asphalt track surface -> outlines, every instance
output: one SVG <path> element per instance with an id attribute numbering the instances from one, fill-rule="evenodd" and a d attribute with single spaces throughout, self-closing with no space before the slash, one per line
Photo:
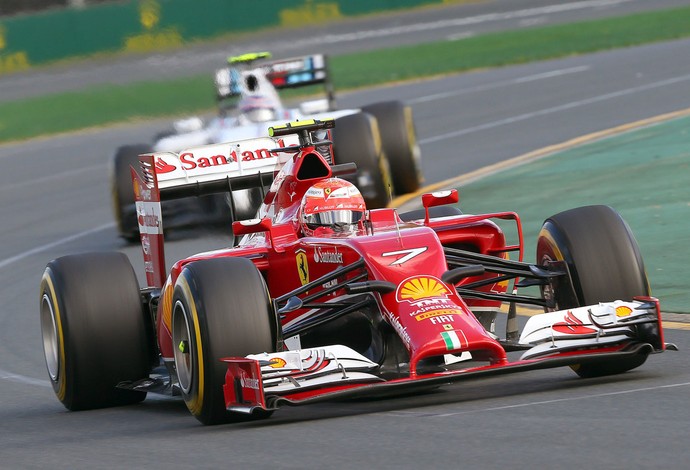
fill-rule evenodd
<path id="1" fill-rule="evenodd" d="M 507 466 L 559 468 L 614 468 L 685 467 L 690 454 L 687 448 L 690 332 L 670 328 L 665 340 L 679 344 L 681 351 L 652 356 L 642 368 L 617 377 L 580 380 L 567 368 L 479 380 L 443 388 L 434 393 L 387 400 L 346 402 L 280 410 L 268 421 L 208 428 L 197 424 L 180 401 L 151 397 L 142 404 L 125 408 L 69 413 L 56 400 L 47 380 L 41 347 L 38 317 L 38 285 L 45 262 L 60 255 L 90 250 L 121 250 L 129 256 L 139 274 L 143 273 L 139 248 L 126 246 L 116 237 L 109 205 L 107 165 L 112 149 L 121 143 L 145 140 L 168 123 L 160 120 L 0 147 L 0 231 L 3 241 L 0 252 L 0 450 L 3 468 L 180 468 L 184 467 L 279 468 L 503 468 Z M 400 99 L 413 105 L 425 162 L 424 168 L 428 184 L 596 131 L 690 107 L 690 41 L 675 42 L 443 78 L 340 96 L 342 106 L 356 106 L 377 100 Z M 169 260 L 228 243 L 223 233 L 177 233 L 167 247 Z"/>

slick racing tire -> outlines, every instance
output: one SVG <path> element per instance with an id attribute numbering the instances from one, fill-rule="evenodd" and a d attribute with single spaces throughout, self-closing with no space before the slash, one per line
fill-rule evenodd
<path id="1" fill-rule="evenodd" d="M 628 225 L 620 215 L 609 206 L 598 205 L 581 207 L 559 213 L 547 219 L 543 225 L 537 240 L 537 264 L 545 265 L 552 261 L 564 261 L 570 273 L 574 295 L 569 288 L 557 289 L 544 288 L 544 298 L 554 298 L 558 310 L 616 300 L 631 300 L 635 296 L 650 296 L 650 289 L 639 247 Z M 647 352 L 624 360 L 608 360 L 573 366 L 576 373 L 582 377 L 604 376 L 624 372 L 639 366 L 647 359 Z"/>
<path id="2" fill-rule="evenodd" d="M 421 165 L 421 153 L 416 138 L 416 132 L 411 108 L 398 101 L 390 101 L 364 106 L 361 111 L 374 116 L 377 121 L 384 152 L 388 159 L 390 167 L 392 180 L 395 194 L 400 195 L 417 191 L 420 187 L 423 181 Z"/>
<path id="3" fill-rule="evenodd" d="M 202 423 L 208 425 L 248 419 L 246 415 L 226 412 L 223 389 L 227 367 L 220 359 L 224 357 L 242 357 L 252 353 L 274 352 L 276 347 L 277 320 L 263 277 L 251 261 L 243 258 L 224 258 L 203 260 L 191 263 L 184 268 L 177 281 L 173 292 L 172 334 L 175 364 L 181 393 L 190 412 Z M 271 413 L 264 412 L 251 417 L 265 417 Z"/>
<path id="4" fill-rule="evenodd" d="M 384 150 L 382 146 L 377 121 L 373 116 L 365 113 L 358 113 L 336 118 L 336 124 L 333 130 L 333 144 L 334 160 L 336 164 L 354 162 L 357 167 L 357 176 L 353 178 L 348 177 L 361 191 L 369 209 L 386 207 L 390 201 L 389 192 L 393 190 L 389 164 Z"/>
<path id="5" fill-rule="evenodd" d="M 145 399 L 147 393 L 116 388 L 119 383 L 135 381 L 149 377 L 153 354 L 150 322 L 146 321 L 142 306 L 137 279 L 130 263 L 124 253 L 87 253 L 62 257 L 48 263 L 42 278 L 40 289 L 40 317 L 44 354 L 51 384 L 59 400 L 70 410 L 82 410 L 138 403 Z"/>
<path id="6" fill-rule="evenodd" d="M 139 231 L 135 207 L 135 201 L 133 187 L 130 170 L 130 166 L 136 165 L 140 154 L 148 153 L 152 152 L 152 147 L 145 144 L 133 144 L 119 147 L 116 151 L 113 160 L 113 165 L 111 175 L 111 181 L 113 209 L 119 235 L 124 239 L 131 243 L 136 242 L 139 238 Z"/>

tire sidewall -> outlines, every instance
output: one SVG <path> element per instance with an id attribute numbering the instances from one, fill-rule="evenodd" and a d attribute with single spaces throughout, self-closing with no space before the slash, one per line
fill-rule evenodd
<path id="1" fill-rule="evenodd" d="M 111 195 L 113 207 L 113 214 L 115 218 L 120 235 L 128 241 L 135 241 L 138 237 L 138 223 L 136 217 L 136 211 L 132 208 L 135 203 L 133 185 L 131 177 L 130 166 L 137 164 L 139 154 L 150 153 L 153 147 L 145 144 L 134 144 L 119 147 L 116 151 L 112 161 L 111 176 Z"/>
<path id="2" fill-rule="evenodd" d="M 189 330 L 189 343 L 192 368 L 190 388 L 181 392 L 190 412 L 203 424 L 219 424 L 247 417 L 226 412 L 223 388 L 227 366 L 220 358 L 227 357 L 243 357 L 249 354 L 275 351 L 276 344 L 273 320 L 275 316 L 266 285 L 261 275 L 252 262 L 243 258 L 227 258 L 198 261 L 187 265 L 182 271 L 176 282 L 173 295 L 173 312 L 172 319 L 173 339 L 174 343 L 183 317 Z M 180 375 L 179 362 L 183 356 L 176 351 L 175 362 Z M 172 344 L 177 349 L 179 344 Z"/>
<path id="3" fill-rule="evenodd" d="M 59 258 L 50 262 L 44 272 L 40 286 L 40 307 L 44 354 L 46 350 L 45 326 L 43 319 L 50 308 L 55 327 L 54 333 L 57 376 L 48 375 L 52 386 L 59 400 L 70 410 L 92 409 L 134 403 L 144 399 L 147 393 L 116 388 L 120 382 L 140 380 L 148 377 L 151 367 L 153 340 L 146 325 L 136 276 L 125 254 L 114 253 L 87 253 Z M 45 362 L 50 373 L 48 354 Z"/>
<path id="4" fill-rule="evenodd" d="M 543 265 L 550 259 L 566 261 L 578 301 L 578 305 L 560 305 L 559 309 L 593 304 L 601 301 L 630 300 L 635 296 L 650 295 L 649 285 L 639 247 L 628 225 L 616 211 L 608 206 L 585 206 L 559 213 L 551 217 L 544 222 L 537 241 L 537 264 Z"/>

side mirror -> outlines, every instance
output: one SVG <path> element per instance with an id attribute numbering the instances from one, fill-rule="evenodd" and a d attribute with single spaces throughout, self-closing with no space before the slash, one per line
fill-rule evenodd
<path id="1" fill-rule="evenodd" d="M 198 117 L 191 117 L 179 120 L 174 122 L 173 126 L 176 132 L 181 133 L 188 133 L 197 131 L 202 129 L 204 125 L 203 120 Z"/>
<path id="2" fill-rule="evenodd" d="M 299 107 L 302 114 L 307 115 L 311 114 L 324 113 L 330 111 L 330 105 L 328 99 L 318 99 L 316 100 L 306 101 L 301 103 Z"/>
<path id="3" fill-rule="evenodd" d="M 457 189 L 450 189 L 452 190 L 447 190 L 430 193 L 426 193 L 422 195 L 422 204 L 425 210 L 425 225 L 428 225 L 429 221 L 429 208 L 432 207 L 457 203 L 459 202 L 459 195 Z"/>
<path id="4" fill-rule="evenodd" d="M 264 232 L 269 232 L 272 227 L 272 222 L 270 218 L 265 218 L 261 219 L 251 219 L 232 222 L 232 229 L 235 236 L 239 236 L 248 234 Z"/>

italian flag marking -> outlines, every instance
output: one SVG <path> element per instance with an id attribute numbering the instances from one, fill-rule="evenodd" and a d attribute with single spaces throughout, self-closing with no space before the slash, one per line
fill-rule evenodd
<path id="1" fill-rule="evenodd" d="M 455 331 L 449 331 L 447 332 L 441 332 L 441 336 L 445 343 L 447 350 L 453 350 L 461 348 L 461 343 Z"/>

